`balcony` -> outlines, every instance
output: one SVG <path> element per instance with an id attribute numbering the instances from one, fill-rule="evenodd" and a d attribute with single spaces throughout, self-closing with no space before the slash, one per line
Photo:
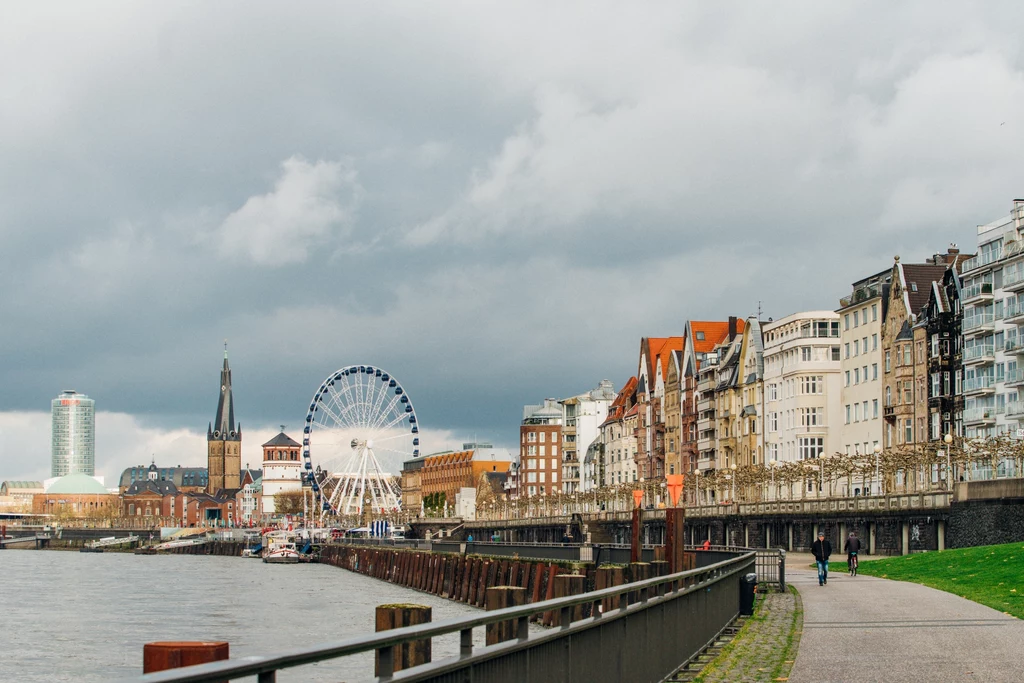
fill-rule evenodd
<path id="1" fill-rule="evenodd" d="M 1005 382 L 1008 387 L 1024 385 L 1024 368 L 1015 368 L 1014 370 L 1006 373 Z"/>
<path id="2" fill-rule="evenodd" d="M 1015 323 L 1024 322 L 1024 307 L 1014 299 L 1007 299 L 1003 318 L 1006 322 Z"/>
<path id="3" fill-rule="evenodd" d="M 994 331 L 994 317 L 993 313 L 983 313 L 964 318 L 963 325 L 963 332 L 965 336 L 975 334 L 990 332 Z"/>
<path id="4" fill-rule="evenodd" d="M 1008 267 L 1004 270 L 1003 291 L 1016 292 L 1024 290 L 1024 268 L 1020 263 Z"/>
<path id="5" fill-rule="evenodd" d="M 973 377 L 965 380 L 963 386 L 965 395 L 974 394 L 979 394 L 994 393 L 995 389 L 995 385 L 994 378 L 989 375 L 985 375 L 978 377 Z"/>
<path id="6" fill-rule="evenodd" d="M 966 273 L 994 263 L 1002 258 L 1002 250 L 1000 249 L 976 256 L 963 262 L 962 267 L 962 272 Z"/>
<path id="7" fill-rule="evenodd" d="M 994 346 L 990 344 L 984 345 L 977 345 L 965 348 L 963 354 L 963 364 L 968 365 L 991 364 L 995 362 L 995 353 Z"/>
<path id="8" fill-rule="evenodd" d="M 1024 343 L 1018 338 L 1011 338 L 1005 342 L 1004 348 L 1005 352 L 1018 355 L 1024 355 Z"/>
<path id="9" fill-rule="evenodd" d="M 1006 403 L 1005 413 L 1008 418 L 1021 420 L 1024 419 L 1024 401 L 1010 401 Z"/>
<path id="10" fill-rule="evenodd" d="M 976 425 L 981 424 L 994 424 L 995 421 L 996 411 L 994 407 L 977 407 L 966 409 L 963 414 L 963 421 L 965 425 L 972 424 Z"/>
<path id="11" fill-rule="evenodd" d="M 703 413 L 709 410 L 713 411 L 715 406 L 714 398 L 707 398 L 701 400 L 697 402 L 697 413 Z"/>
<path id="12" fill-rule="evenodd" d="M 973 302 L 988 301 L 993 301 L 993 287 L 992 283 L 983 282 L 974 284 L 963 289 L 962 302 L 965 304 Z"/>

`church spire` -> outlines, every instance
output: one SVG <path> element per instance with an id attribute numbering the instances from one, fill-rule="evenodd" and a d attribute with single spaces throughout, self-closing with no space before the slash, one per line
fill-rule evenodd
<path id="1" fill-rule="evenodd" d="M 230 368 L 228 360 L 227 347 L 227 341 L 225 340 L 223 367 L 221 372 L 220 393 L 216 415 L 213 425 L 213 431 L 218 439 L 233 439 L 237 437 L 235 422 Z"/>

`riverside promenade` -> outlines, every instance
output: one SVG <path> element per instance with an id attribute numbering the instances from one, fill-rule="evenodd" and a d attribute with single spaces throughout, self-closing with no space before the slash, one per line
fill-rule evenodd
<path id="1" fill-rule="evenodd" d="M 1024 668 L 1021 664 L 1020 649 L 1024 641 L 1024 621 L 954 595 L 916 584 L 863 576 L 851 578 L 846 571 L 845 554 L 833 556 L 828 585 L 819 588 L 815 571 L 807 567 L 813 560 L 809 554 L 795 553 L 787 560 L 787 579 L 800 591 L 804 609 L 803 631 L 796 659 L 789 677 L 790 683 L 928 682 L 933 683 L 976 681 L 990 683 L 1024 682 Z"/>

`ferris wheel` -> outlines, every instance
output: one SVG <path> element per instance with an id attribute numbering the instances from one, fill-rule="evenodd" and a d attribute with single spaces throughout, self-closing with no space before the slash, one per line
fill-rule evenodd
<path id="1" fill-rule="evenodd" d="M 419 428 L 411 399 L 396 379 L 382 369 L 364 365 L 354 365 L 340 369 L 326 378 L 316 391 L 308 409 L 303 433 L 303 456 L 305 472 L 321 515 L 361 515 L 366 504 L 375 512 L 397 512 L 401 504 L 399 489 L 388 472 L 398 472 L 403 461 L 419 456 Z"/>

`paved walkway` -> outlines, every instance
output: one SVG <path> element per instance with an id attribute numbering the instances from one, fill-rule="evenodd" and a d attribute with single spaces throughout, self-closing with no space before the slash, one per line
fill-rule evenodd
<path id="1" fill-rule="evenodd" d="M 800 591 L 804 609 L 804 624 L 798 654 L 789 679 L 790 683 L 919 682 L 936 683 L 970 681 L 993 683 L 1024 682 L 1024 666 L 1021 662 L 1021 651 L 1024 646 L 1024 621 L 954 595 L 919 585 L 865 576 L 851 578 L 845 571 L 845 554 L 832 564 L 828 585 L 819 588 L 815 571 L 806 567 L 810 560 L 800 556 L 787 561 L 787 580 Z"/>

